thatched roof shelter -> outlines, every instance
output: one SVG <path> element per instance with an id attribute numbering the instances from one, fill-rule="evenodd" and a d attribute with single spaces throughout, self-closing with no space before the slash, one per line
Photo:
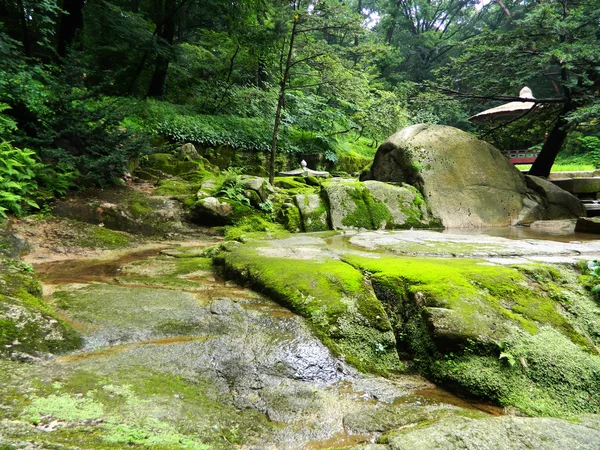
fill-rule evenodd
<path id="1" fill-rule="evenodd" d="M 511 118 L 522 114 L 531 109 L 535 106 L 535 102 L 529 101 L 515 101 L 489 109 L 469 117 L 469 120 L 475 122 L 488 122 L 493 121 L 498 118 Z M 530 88 L 524 86 L 519 93 L 519 97 L 525 99 L 535 99 Z"/>

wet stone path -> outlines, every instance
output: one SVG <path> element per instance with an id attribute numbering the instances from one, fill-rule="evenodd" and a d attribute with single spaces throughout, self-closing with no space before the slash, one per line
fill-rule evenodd
<path id="1" fill-rule="evenodd" d="M 172 247 L 129 254 L 117 260 L 79 260 L 39 264 L 35 268 L 43 282 L 46 300 L 84 337 L 84 347 L 77 352 L 28 364 L 0 361 L 0 448 L 127 448 L 132 447 L 210 449 L 231 448 L 260 449 L 389 448 L 374 443 L 384 432 L 448 418 L 484 418 L 501 412 L 498 408 L 468 403 L 437 388 L 419 376 L 397 376 L 390 379 L 362 375 L 334 356 L 313 336 L 303 319 L 256 292 L 219 279 L 210 269 L 210 260 L 201 257 L 203 247 Z"/>

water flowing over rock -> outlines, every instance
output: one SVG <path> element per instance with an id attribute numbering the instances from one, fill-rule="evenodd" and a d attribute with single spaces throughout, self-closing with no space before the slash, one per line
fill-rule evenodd
<path id="1" fill-rule="evenodd" d="M 528 188 L 522 175 L 497 149 L 465 132 L 448 126 L 419 124 L 403 129 L 392 136 L 378 148 L 372 167 L 365 178 L 387 182 L 404 182 L 417 187 L 423 194 L 434 215 L 439 217 L 445 227 L 478 227 L 505 226 L 528 223 L 538 220 L 547 220 L 573 218 L 582 212 L 580 204 L 573 196 L 557 195 L 556 189 L 548 189 L 543 182 L 530 181 L 539 188 L 535 190 Z"/>

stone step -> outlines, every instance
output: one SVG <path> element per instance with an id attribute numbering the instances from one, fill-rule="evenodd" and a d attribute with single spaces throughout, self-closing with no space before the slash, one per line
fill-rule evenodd
<path id="1" fill-rule="evenodd" d="M 600 177 L 583 177 L 579 178 L 570 178 L 550 179 L 550 181 L 559 187 L 575 195 L 582 194 L 592 194 L 600 192 Z"/>

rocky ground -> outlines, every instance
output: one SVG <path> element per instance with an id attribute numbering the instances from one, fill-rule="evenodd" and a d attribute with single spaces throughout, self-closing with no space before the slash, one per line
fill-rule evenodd
<path id="1" fill-rule="evenodd" d="M 591 449 L 600 446 L 600 421 L 592 414 L 574 416 L 569 420 L 515 417 L 515 411 L 455 397 L 400 364 L 385 377 L 362 374 L 347 363 L 347 357 L 331 350 L 315 337 L 314 318 L 305 319 L 266 297 L 216 275 L 204 250 L 220 242 L 220 238 L 205 234 L 188 235 L 184 241 L 159 241 L 119 232 L 97 235 L 98 226 L 53 219 L 14 222 L 13 229 L 29 241 L 27 258 L 43 282 L 45 301 L 84 338 L 81 348 L 56 357 L 41 353 L 25 362 L 0 358 L 0 448 L 197 448 L 306 449 L 331 448 L 393 449 L 416 448 L 572 448 Z M 492 262 L 499 258 L 593 258 L 596 244 L 565 244 L 533 241 L 521 243 L 497 238 L 468 237 L 428 232 L 409 231 L 394 233 L 366 233 L 301 237 L 253 244 L 265 259 L 284 258 L 290 267 L 301 268 L 299 262 L 339 261 L 348 257 L 380 256 L 384 253 L 464 256 L 473 253 Z M 117 236 L 123 237 L 116 250 Z"/>

